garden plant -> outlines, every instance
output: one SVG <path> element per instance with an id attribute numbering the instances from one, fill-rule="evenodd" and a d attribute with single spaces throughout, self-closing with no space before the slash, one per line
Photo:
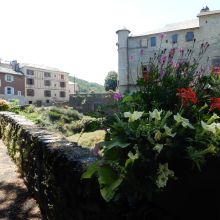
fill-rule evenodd
<path id="1" fill-rule="evenodd" d="M 200 65 L 201 60 L 208 49 L 209 45 L 207 42 L 200 45 L 199 53 L 196 56 L 193 51 L 194 44 L 191 49 L 178 49 L 172 48 L 169 50 L 161 49 L 146 63 L 142 63 L 141 68 L 141 75 L 137 82 L 137 91 L 131 94 L 124 95 L 118 94 L 116 98 L 118 102 L 118 110 L 115 119 L 107 133 L 106 139 L 101 148 L 96 149 L 97 160 L 89 166 L 87 170 L 82 174 L 82 179 L 97 177 L 102 197 L 107 201 L 117 201 L 121 199 L 125 199 L 130 203 L 145 200 L 151 200 L 164 191 L 169 184 L 175 181 L 179 181 L 179 177 L 186 171 L 192 172 L 197 171 L 201 172 L 206 165 L 208 160 L 219 157 L 220 131 L 220 76 L 204 66 Z"/>

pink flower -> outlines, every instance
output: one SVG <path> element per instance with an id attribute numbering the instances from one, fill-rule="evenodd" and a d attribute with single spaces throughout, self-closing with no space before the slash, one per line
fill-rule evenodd
<path id="1" fill-rule="evenodd" d="M 174 69 L 178 69 L 179 67 L 179 63 L 175 61 L 172 62 L 172 66 Z"/>
<path id="2" fill-rule="evenodd" d="M 160 63 L 163 64 L 165 63 L 167 58 L 166 55 L 162 55 L 160 59 Z"/>
<path id="3" fill-rule="evenodd" d="M 182 56 L 184 52 L 184 49 L 183 48 L 179 48 L 179 51 Z"/>
<path id="4" fill-rule="evenodd" d="M 163 33 L 160 33 L 159 37 L 160 39 L 161 40 L 165 38 L 167 36 Z"/>
<path id="5" fill-rule="evenodd" d="M 119 93 L 115 93 L 113 97 L 114 100 L 119 101 L 123 96 L 120 92 Z"/>

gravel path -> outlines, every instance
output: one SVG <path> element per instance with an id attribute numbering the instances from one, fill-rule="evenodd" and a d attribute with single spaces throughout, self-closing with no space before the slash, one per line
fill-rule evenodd
<path id="1" fill-rule="evenodd" d="M 8 155 L 7 153 L 7 149 L 4 145 L 0 139 L 0 220 L 41 220 L 40 212 L 35 200 L 31 198 L 24 183 L 17 170 L 16 166 Z"/>

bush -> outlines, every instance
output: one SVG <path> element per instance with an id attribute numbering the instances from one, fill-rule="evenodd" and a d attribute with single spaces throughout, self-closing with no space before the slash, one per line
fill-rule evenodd
<path id="1" fill-rule="evenodd" d="M 179 52 L 174 49 L 167 51 L 159 51 L 145 66 L 141 66 L 143 73 L 137 83 L 138 87 L 138 91 L 130 95 L 125 95 L 119 102 L 119 110 L 114 121 L 112 122 L 110 131 L 106 134 L 106 140 L 99 154 L 101 155 L 97 161 L 90 166 L 81 178 L 91 178 L 93 174 L 97 174 L 101 195 L 106 201 L 122 199 L 126 199 L 129 203 L 141 201 L 150 201 L 165 189 L 170 182 L 176 181 L 186 172 L 190 172 L 201 171 L 209 158 L 215 158 L 220 156 L 220 117 L 217 115 L 220 110 L 220 81 L 219 76 L 213 73 L 208 73 L 199 68 L 199 61 L 208 47 L 208 43 L 201 45 L 199 58 L 192 58 L 192 51 L 189 50 L 184 53 L 183 48 Z M 175 53 L 179 53 L 176 60 L 174 59 Z"/>
<path id="2" fill-rule="evenodd" d="M 62 115 L 60 113 L 53 111 L 49 111 L 48 114 L 50 120 L 52 121 L 56 121 L 60 119 Z"/>
<path id="3" fill-rule="evenodd" d="M 103 119 L 97 119 L 89 116 L 85 116 L 80 120 L 73 121 L 68 125 L 66 126 L 68 130 L 70 130 L 74 133 L 81 132 L 83 129 L 83 131 L 87 131 L 89 132 L 97 130 L 101 128 L 102 128 Z"/>
<path id="4" fill-rule="evenodd" d="M 7 111 L 9 108 L 9 104 L 6 100 L 0 99 L 0 111 Z"/>

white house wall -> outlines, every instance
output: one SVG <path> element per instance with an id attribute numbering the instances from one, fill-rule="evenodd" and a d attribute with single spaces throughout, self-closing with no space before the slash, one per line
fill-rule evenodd
<path id="1" fill-rule="evenodd" d="M 141 62 L 147 62 L 154 54 L 159 48 L 164 49 L 178 48 L 191 49 L 194 41 L 186 42 L 185 37 L 186 33 L 192 31 L 196 40 L 195 45 L 193 50 L 194 52 L 193 56 L 197 57 L 199 50 L 201 44 L 208 42 L 210 46 L 201 61 L 201 64 L 207 64 L 207 59 L 209 55 L 210 59 L 208 64 L 211 66 L 212 59 L 219 56 L 220 58 L 220 11 L 216 11 L 219 13 L 202 16 L 199 14 L 199 27 L 197 27 L 179 30 L 164 32 L 165 36 L 161 43 L 159 37 L 161 33 L 157 33 L 153 34 L 136 36 L 129 36 L 129 31 L 125 29 L 120 30 L 116 32 L 118 35 L 118 56 L 119 88 L 121 92 L 123 92 L 129 89 L 131 91 L 135 89 L 137 78 L 140 73 L 140 66 Z M 178 34 L 178 40 L 177 44 L 172 45 L 171 40 L 171 36 L 174 34 Z M 157 43 L 155 47 L 151 47 L 149 41 L 151 37 L 156 37 Z"/>

